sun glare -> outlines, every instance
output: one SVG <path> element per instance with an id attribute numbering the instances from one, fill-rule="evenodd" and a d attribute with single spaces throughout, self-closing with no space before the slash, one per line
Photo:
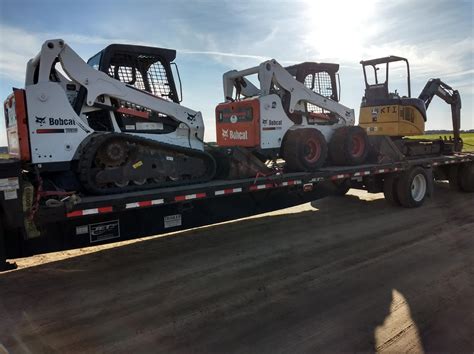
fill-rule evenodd
<path id="1" fill-rule="evenodd" d="M 305 38 L 305 44 L 317 54 L 319 58 L 330 59 L 337 58 L 340 62 L 344 61 L 357 62 L 362 58 L 366 48 L 370 45 L 370 39 L 377 31 L 377 21 L 374 20 L 376 13 L 376 1 L 335 1 L 331 2 L 318 0 L 314 1 L 309 0 L 305 5 L 307 9 L 305 13 L 305 30 L 308 34 Z"/>

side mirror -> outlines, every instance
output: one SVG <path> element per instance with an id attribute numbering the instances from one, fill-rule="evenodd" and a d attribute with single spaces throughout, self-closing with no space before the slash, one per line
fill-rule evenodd
<path id="1" fill-rule="evenodd" d="M 173 73 L 173 77 L 177 77 L 178 79 L 179 89 L 178 98 L 178 102 L 181 103 L 183 99 L 182 89 L 182 85 L 181 81 L 178 67 L 176 63 L 172 62 L 171 64 L 173 69 L 174 66 L 174 69 L 175 73 Z M 176 72 L 176 76 L 175 74 Z"/>

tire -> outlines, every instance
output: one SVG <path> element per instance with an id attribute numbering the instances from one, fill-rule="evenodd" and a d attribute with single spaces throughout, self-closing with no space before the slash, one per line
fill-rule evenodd
<path id="1" fill-rule="evenodd" d="M 459 167 L 458 174 L 458 179 L 461 190 L 465 192 L 474 192 L 474 163 L 465 163 Z"/>
<path id="2" fill-rule="evenodd" d="M 399 176 L 391 174 L 386 178 L 385 178 L 383 186 L 383 191 L 385 199 L 390 205 L 397 206 L 401 206 L 400 199 L 399 201 L 397 188 L 398 184 L 398 180 Z"/>
<path id="3" fill-rule="evenodd" d="M 397 195 L 400 203 L 403 207 L 410 208 L 418 207 L 422 205 L 432 189 L 432 179 L 431 181 L 426 170 L 420 167 L 415 167 L 407 171 L 406 171 L 401 174 L 397 184 Z"/>
<path id="4" fill-rule="evenodd" d="M 356 165 L 364 163 L 366 160 L 370 149 L 368 137 L 366 131 L 362 128 L 358 126 L 350 126 L 348 127 L 341 127 L 336 130 L 329 144 L 329 152 L 332 162 L 337 165 Z"/>
<path id="5" fill-rule="evenodd" d="M 296 172 L 305 171 L 315 171 L 321 167 L 326 161 L 328 148 L 324 137 L 320 131 L 314 128 L 303 128 L 295 130 L 288 131 L 283 140 L 282 147 L 282 155 L 286 163 L 286 170 Z"/>

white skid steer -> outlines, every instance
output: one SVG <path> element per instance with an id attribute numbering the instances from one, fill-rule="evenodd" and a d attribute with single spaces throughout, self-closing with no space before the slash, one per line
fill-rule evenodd
<path id="1" fill-rule="evenodd" d="M 132 190 L 206 181 L 213 178 L 215 171 L 215 160 L 204 149 L 204 125 L 201 113 L 180 105 L 171 65 L 177 53 L 173 50 L 140 46 L 114 44 L 109 46 L 93 57 L 86 63 L 61 39 L 46 41 L 37 56 L 29 61 L 27 66 L 25 88 L 15 90 L 5 102 L 8 138 L 10 154 L 21 158 L 27 167 L 60 189 L 84 189 L 96 194 L 119 193 Z"/>
<path id="2" fill-rule="evenodd" d="M 273 59 L 262 63 L 258 66 L 239 71 L 230 71 L 224 74 L 223 83 L 225 102 L 216 106 L 216 124 L 217 142 L 219 146 L 242 147 L 249 149 L 263 160 L 267 159 L 284 158 L 287 170 L 293 171 L 315 171 L 327 161 L 328 153 L 332 164 L 350 165 L 362 163 L 368 155 L 368 142 L 366 132 L 359 127 L 355 126 L 354 111 L 338 102 L 336 75 L 339 65 L 335 64 L 307 62 L 285 68 Z"/>

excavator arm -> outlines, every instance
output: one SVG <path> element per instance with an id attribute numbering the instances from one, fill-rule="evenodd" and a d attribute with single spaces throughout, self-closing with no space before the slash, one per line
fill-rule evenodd
<path id="1" fill-rule="evenodd" d="M 462 151 L 462 140 L 460 136 L 461 107 L 461 99 L 459 92 L 443 82 L 439 79 L 430 79 L 426 84 L 418 98 L 424 101 L 426 109 L 428 108 L 434 96 L 438 96 L 451 106 L 453 133 L 455 151 Z"/>

